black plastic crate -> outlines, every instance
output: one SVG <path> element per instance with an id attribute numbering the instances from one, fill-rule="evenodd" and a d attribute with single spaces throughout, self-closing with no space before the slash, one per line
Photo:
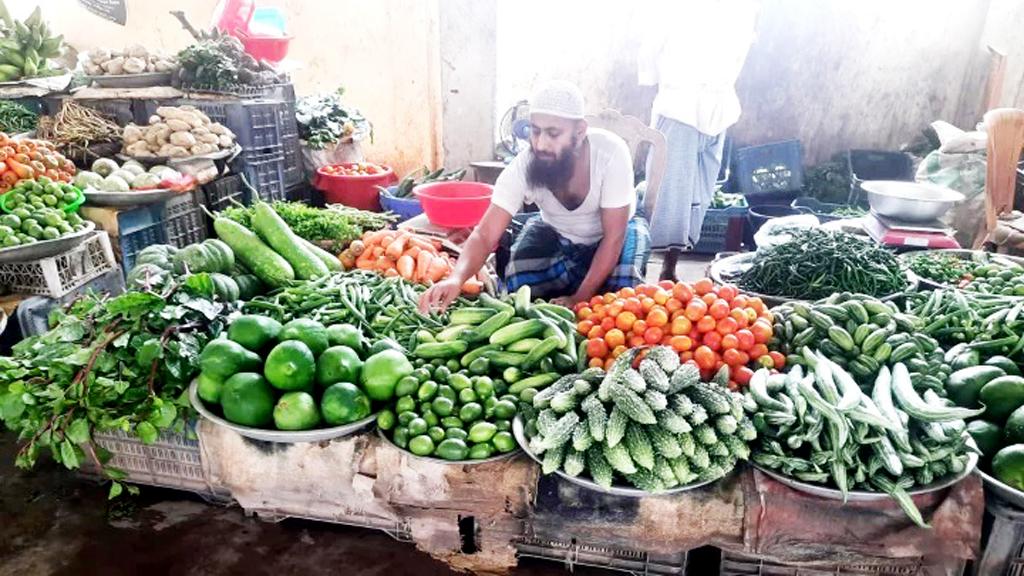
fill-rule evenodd
<path id="1" fill-rule="evenodd" d="M 256 190 L 259 199 L 268 201 L 285 199 L 286 188 L 284 174 L 285 158 L 282 148 L 278 146 L 264 151 L 244 151 L 235 161 L 232 165 L 232 171 L 244 176 L 249 185 Z"/>
<path id="2" fill-rule="evenodd" d="M 193 191 L 176 197 L 166 202 L 166 213 L 167 243 L 180 248 L 190 244 L 201 242 L 207 238 L 207 230 L 206 219 L 201 207 L 205 204 L 202 189 L 198 188 Z"/>
<path id="3" fill-rule="evenodd" d="M 803 184 L 802 147 L 799 139 L 778 142 L 735 149 L 735 168 L 733 172 L 735 179 L 735 189 L 744 194 L 759 194 L 800 190 Z"/>
<path id="4" fill-rule="evenodd" d="M 251 201 L 249 190 L 243 185 L 241 176 L 237 174 L 230 174 L 212 181 L 203 186 L 206 205 L 209 211 L 216 212 L 237 204 L 249 205 Z"/>
<path id="5" fill-rule="evenodd" d="M 301 149 L 297 135 L 283 137 L 282 142 L 284 157 L 284 168 L 285 172 L 284 177 L 286 186 L 290 187 L 302 183 L 304 179 L 303 163 Z"/>

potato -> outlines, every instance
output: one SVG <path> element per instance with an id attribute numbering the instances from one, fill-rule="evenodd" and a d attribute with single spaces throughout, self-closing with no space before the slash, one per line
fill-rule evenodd
<path id="1" fill-rule="evenodd" d="M 154 63 L 154 70 L 157 72 L 165 72 L 173 70 L 175 68 L 175 64 L 167 60 L 159 60 Z"/>
<path id="2" fill-rule="evenodd" d="M 156 153 L 159 156 L 170 156 L 171 149 L 177 147 L 172 144 L 166 143 L 159 147 Z"/>
<path id="3" fill-rule="evenodd" d="M 197 141 L 204 143 L 210 144 L 216 147 L 219 145 L 219 135 L 208 133 L 203 135 L 197 136 Z"/>
<path id="4" fill-rule="evenodd" d="M 226 127 L 216 122 L 212 122 L 207 128 L 211 133 L 219 135 L 228 134 L 229 132 Z"/>
<path id="5" fill-rule="evenodd" d="M 190 124 L 183 120 L 178 118 L 169 118 L 165 123 L 175 132 L 185 131 L 186 132 L 190 130 L 191 128 Z"/>
<path id="6" fill-rule="evenodd" d="M 126 154 L 137 157 L 142 156 L 152 156 L 152 153 L 147 143 L 143 140 L 139 140 L 128 146 L 125 149 Z"/>
<path id="7" fill-rule="evenodd" d="M 151 128 L 146 130 L 143 134 L 143 141 L 147 143 L 151 147 L 159 147 L 158 139 L 158 135 L 159 131 L 155 128 Z"/>
<path id="8" fill-rule="evenodd" d="M 131 145 L 143 139 L 143 130 L 134 124 L 128 124 L 124 129 L 122 137 L 123 140 L 126 145 Z"/>
<path id="9" fill-rule="evenodd" d="M 188 123 L 191 128 L 189 129 L 199 127 L 204 125 L 202 118 L 198 112 L 183 112 L 180 119 Z"/>
<path id="10" fill-rule="evenodd" d="M 210 134 L 210 132 L 207 127 L 203 126 L 191 128 L 190 132 L 197 137 L 197 139 L 201 136 L 205 135 Z"/>
<path id="11" fill-rule="evenodd" d="M 197 155 L 208 154 L 216 152 L 218 149 L 215 145 L 204 143 L 198 143 L 191 147 L 191 151 L 192 155 Z"/>
<path id="12" fill-rule="evenodd" d="M 146 72 L 149 73 L 155 72 L 155 67 L 154 63 L 150 62 L 146 64 Z"/>
<path id="13" fill-rule="evenodd" d="M 190 147 L 196 145 L 196 140 L 194 136 L 187 132 L 175 132 L 170 135 L 169 140 L 172 144 L 185 147 Z"/>
<path id="14" fill-rule="evenodd" d="M 185 147 L 177 146 L 171 146 L 168 155 L 170 157 L 184 157 L 189 156 L 189 151 Z"/>
<path id="15" fill-rule="evenodd" d="M 130 57 L 124 60 L 123 68 L 124 72 L 130 74 L 136 74 L 144 72 L 146 68 L 145 62 L 141 59 L 137 57 Z"/>
<path id="16" fill-rule="evenodd" d="M 160 117 L 164 119 L 173 118 L 177 118 L 180 113 L 179 108 L 168 106 L 161 106 L 156 109 L 156 114 Z M 151 121 L 152 124 L 152 118 Z"/>
<path id="17" fill-rule="evenodd" d="M 153 114 L 148 119 L 147 125 L 151 125 L 162 122 L 162 118 L 158 115 Z"/>
<path id="18" fill-rule="evenodd" d="M 91 61 L 83 62 L 83 69 L 87 75 L 93 76 L 97 76 L 101 75 L 105 72 L 100 65 L 95 63 Z"/>
<path id="19" fill-rule="evenodd" d="M 201 125 L 205 127 L 211 124 L 212 120 L 203 112 L 198 110 L 194 112 L 201 122 Z"/>
<path id="20" fill-rule="evenodd" d="M 224 134 L 218 136 L 219 142 L 219 146 L 225 149 L 233 147 L 234 141 L 231 136 Z"/>
<path id="21" fill-rule="evenodd" d="M 101 66 L 108 74 L 117 75 L 124 73 L 123 67 L 125 60 L 123 57 L 116 57 L 104 62 Z"/>
<path id="22" fill-rule="evenodd" d="M 126 49 L 127 56 L 131 57 L 140 58 L 144 58 L 148 56 L 148 50 L 144 46 L 137 44 L 130 46 Z"/>
<path id="23" fill-rule="evenodd" d="M 111 59 L 111 55 L 109 50 L 102 48 L 96 49 L 89 52 L 89 57 L 92 62 L 97 65 L 101 65 L 105 62 Z"/>

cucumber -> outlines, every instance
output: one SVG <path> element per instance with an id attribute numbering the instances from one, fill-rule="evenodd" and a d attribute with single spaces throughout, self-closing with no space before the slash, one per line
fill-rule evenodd
<path id="1" fill-rule="evenodd" d="M 505 350 L 509 352 L 522 353 L 528 353 L 538 345 L 541 344 L 542 340 L 538 338 L 524 338 L 524 339 L 514 342 L 505 347 Z"/>
<path id="2" fill-rule="evenodd" d="M 486 293 L 482 293 L 478 296 L 478 300 L 481 305 L 492 309 L 498 312 L 503 312 L 507 311 L 514 314 L 514 307 Z"/>
<path id="3" fill-rule="evenodd" d="M 558 380 L 559 376 L 557 373 L 545 373 L 522 379 L 510 386 L 508 392 L 510 394 L 518 394 L 524 390 L 532 388 L 542 388 Z"/>
<path id="4" fill-rule="evenodd" d="M 493 345 L 485 345 L 476 348 L 468 352 L 461 358 L 460 363 L 463 367 L 467 367 L 476 359 L 485 356 L 488 352 L 499 351 L 500 347 Z"/>
<path id="5" fill-rule="evenodd" d="M 525 284 L 519 288 L 514 295 L 515 314 L 520 317 L 526 317 L 527 312 L 530 308 L 530 304 L 531 290 L 528 284 Z"/>
<path id="6" fill-rule="evenodd" d="M 535 337 L 541 334 L 547 326 L 543 321 L 535 319 L 524 320 L 502 327 L 490 335 L 489 340 L 490 344 L 507 345 L 524 338 Z"/>
<path id="7" fill-rule="evenodd" d="M 496 311 L 490 308 L 460 308 L 450 313 L 449 320 L 449 324 L 454 325 L 476 325 L 480 324 L 496 314 Z"/>
<path id="8" fill-rule="evenodd" d="M 524 370 L 530 370 L 540 362 L 542 358 L 546 357 L 557 349 L 562 340 L 556 336 L 551 336 L 542 341 L 539 345 L 536 346 L 527 354 L 520 367 Z"/>
<path id="9" fill-rule="evenodd" d="M 498 312 L 473 329 L 463 333 L 462 338 L 471 343 L 486 341 L 496 332 L 504 327 L 510 322 L 514 315 L 514 311 L 510 309 Z"/>
<path id="10" fill-rule="evenodd" d="M 325 276 L 330 272 L 326 264 L 310 251 L 300 240 L 268 203 L 258 202 L 254 207 L 252 218 L 252 225 L 258 235 L 272 248 L 289 262 L 293 267 L 298 278 L 304 280 L 313 279 Z"/>
<path id="11" fill-rule="evenodd" d="M 459 355 L 465 352 L 468 347 L 468 342 L 458 341 L 427 343 L 418 344 L 413 352 L 416 357 L 429 359 L 442 358 L 448 358 Z"/>
<path id="12" fill-rule="evenodd" d="M 296 236 L 307 249 L 322 262 L 325 264 L 330 272 L 343 272 L 344 268 L 338 258 L 315 244 L 303 238 Z"/>
<path id="13" fill-rule="evenodd" d="M 257 235 L 240 224 L 223 217 L 217 217 L 214 222 L 214 228 L 219 238 L 225 242 L 233 251 L 238 259 L 263 282 L 274 288 L 283 287 L 295 278 L 295 271 L 289 262 L 261 240 Z"/>

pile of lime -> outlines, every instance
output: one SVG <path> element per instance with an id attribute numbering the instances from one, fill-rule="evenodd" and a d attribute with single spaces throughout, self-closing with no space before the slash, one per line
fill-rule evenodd
<path id="1" fill-rule="evenodd" d="M 81 197 L 81 191 L 71 184 L 56 182 L 46 177 L 41 177 L 36 180 L 20 180 L 5 196 L 4 206 L 7 212 L 22 207 L 31 209 L 52 208 L 63 210 L 77 203 Z"/>

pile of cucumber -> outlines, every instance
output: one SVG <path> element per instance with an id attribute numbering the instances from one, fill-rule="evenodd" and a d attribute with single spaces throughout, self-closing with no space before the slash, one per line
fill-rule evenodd
<path id="1" fill-rule="evenodd" d="M 755 427 L 745 413 L 742 396 L 727 390 L 722 382 L 703 383 L 695 363 L 680 364 L 678 354 L 668 347 L 658 346 L 648 350 L 636 369 L 631 367 L 640 350 L 630 349 L 618 357 L 608 372 L 595 368 L 561 378 L 553 385 L 535 395 L 531 404 L 523 408 L 528 450 L 542 461 L 542 470 L 546 475 L 559 471 L 571 477 L 588 476 L 599 486 L 630 485 L 648 492 L 656 492 L 722 478 L 751 453 L 747 443 L 756 437 Z M 718 374 L 728 383 L 728 367 Z"/>
<path id="2" fill-rule="evenodd" d="M 378 424 L 395 444 L 419 456 L 430 456 L 452 461 L 479 460 L 516 449 L 511 433 L 511 422 L 522 402 L 529 403 L 536 394 L 565 374 L 576 372 L 578 365 L 578 344 L 570 310 L 555 305 L 530 302 L 529 286 L 521 288 L 508 302 L 481 293 L 474 307 L 459 308 L 450 313 L 447 325 L 436 331 L 421 329 L 416 335 L 418 343 L 413 350 L 416 368 L 413 375 L 401 379 L 396 388 L 396 401 L 378 419 Z"/>
<path id="3" fill-rule="evenodd" d="M 970 462 L 969 452 L 976 451 L 964 420 L 981 414 L 982 410 L 957 407 L 931 389 L 919 395 L 912 383 L 908 367 L 901 362 L 881 367 L 868 393 L 863 392 L 853 376 L 820 351 L 814 352 L 805 348 L 802 353 L 808 372 L 800 365 L 793 366 L 787 374 L 770 374 L 766 369 L 755 372 L 746 394 L 759 439 L 753 450 L 752 462 L 804 482 L 837 488 L 844 496 L 853 489 L 890 494 L 917 525 L 928 526 L 906 491 L 916 486 L 924 486 L 965 472 Z"/>

